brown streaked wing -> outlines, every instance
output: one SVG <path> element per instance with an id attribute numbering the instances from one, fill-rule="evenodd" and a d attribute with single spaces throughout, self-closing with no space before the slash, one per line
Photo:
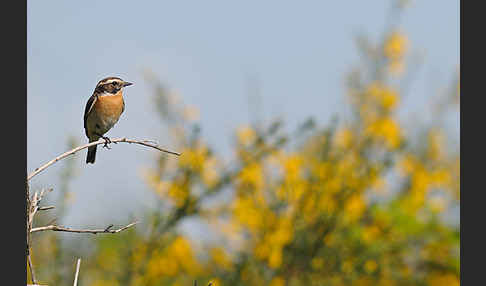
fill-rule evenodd
<path id="1" fill-rule="evenodd" d="M 86 128 L 87 128 L 87 117 L 95 103 L 97 99 L 97 95 L 95 94 L 93 94 L 88 100 L 88 101 L 85 108 L 84 117 L 84 125 L 86 136 L 88 136 Z"/>

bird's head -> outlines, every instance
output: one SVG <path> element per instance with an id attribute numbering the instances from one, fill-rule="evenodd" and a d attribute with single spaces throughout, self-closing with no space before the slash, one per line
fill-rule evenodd
<path id="1" fill-rule="evenodd" d="M 119 91 L 123 89 L 125 87 L 132 85 L 132 83 L 124 81 L 121 79 L 117 77 L 108 77 L 99 81 L 96 87 L 96 90 L 102 93 L 106 93 L 115 94 Z"/>

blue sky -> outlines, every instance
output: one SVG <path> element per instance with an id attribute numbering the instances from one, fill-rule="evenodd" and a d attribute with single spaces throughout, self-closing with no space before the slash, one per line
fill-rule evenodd
<path id="1" fill-rule="evenodd" d="M 383 29 L 390 1 L 345 1 L 146 1 L 28 1 L 28 98 L 28 172 L 66 150 L 67 136 L 75 136 L 81 143 L 86 141 L 83 126 L 84 107 L 97 82 L 105 76 L 118 76 L 136 84 L 126 89 L 126 110 L 119 122 L 107 135 L 113 137 L 152 138 L 170 149 L 169 142 L 152 105 L 150 89 L 142 75 L 143 69 L 150 69 L 173 90 L 180 94 L 184 102 L 199 107 L 203 135 L 209 143 L 226 153 L 229 149 L 234 128 L 250 121 L 248 102 L 248 77 L 259 77 L 262 100 L 261 114 L 264 121 L 278 116 L 285 118 L 290 129 L 312 115 L 324 125 L 332 114 L 344 112 L 344 76 L 359 59 L 353 36 L 362 31 L 375 40 Z M 147 204 L 146 198 L 150 192 L 140 176 L 142 167 L 150 166 L 155 151 L 139 147 L 118 144 L 111 151 L 99 150 L 95 165 L 85 165 L 85 151 L 76 155 L 77 175 L 70 185 L 75 197 L 65 224 L 77 225 L 109 224 L 114 218 L 121 223 L 128 213 L 135 212 Z M 404 104 L 404 116 L 423 111 L 424 105 L 435 93 L 452 79 L 459 66 L 459 1 L 453 0 L 412 1 L 402 18 L 401 30 L 409 36 L 411 48 L 424 54 L 425 60 Z M 32 187 L 57 187 L 62 162 L 33 178 Z"/>

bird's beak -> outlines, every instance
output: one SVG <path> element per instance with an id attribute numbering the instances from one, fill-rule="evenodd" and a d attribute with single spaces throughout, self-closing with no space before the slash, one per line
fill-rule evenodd
<path id="1" fill-rule="evenodd" d="M 133 83 L 128 82 L 124 82 L 123 85 L 123 87 L 126 87 L 132 85 Z"/>

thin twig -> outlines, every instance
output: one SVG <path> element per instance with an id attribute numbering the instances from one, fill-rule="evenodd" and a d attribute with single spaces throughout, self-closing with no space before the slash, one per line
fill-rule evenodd
<path id="1" fill-rule="evenodd" d="M 77 263 L 75 275 L 74 284 L 72 285 L 77 286 L 79 271 L 81 259 L 79 258 L 78 257 Z"/>
<path id="2" fill-rule="evenodd" d="M 31 277 L 32 283 L 34 284 L 38 283 L 36 281 L 35 274 L 33 266 L 31 259 L 30 242 L 30 235 L 32 228 L 33 220 L 36 213 L 39 209 L 39 204 L 43 197 L 46 190 L 42 190 L 40 193 L 36 192 L 34 194 L 30 200 L 28 197 L 28 208 L 27 227 L 28 231 L 27 236 L 28 234 L 27 243 L 28 241 L 27 248 L 27 256 Z M 47 189 L 48 192 L 52 191 L 52 189 Z"/>
<path id="3" fill-rule="evenodd" d="M 26 181 L 26 198 L 27 202 L 26 209 L 26 252 L 28 263 L 29 268 L 31 276 L 31 280 L 33 284 L 36 284 L 35 279 L 34 268 L 33 270 L 31 259 L 31 253 L 30 249 L 31 245 L 31 235 L 30 231 L 32 226 L 30 222 L 31 212 L 31 203 L 29 187 L 28 181 Z"/>
<path id="4" fill-rule="evenodd" d="M 114 226 L 115 225 L 111 224 L 105 228 L 105 232 L 110 231 L 108 230 Z"/>
<path id="5" fill-rule="evenodd" d="M 74 154 L 79 151 L 95 145 L 105 144 L 107 142 L 103 139 L 83 145 L 66 152 L 48 162 L 40 167 L 36 169 L 30 174 L 28 175 L 27 180 L 29 180 L 33 177 L 41 172 L 47 168 L 51 165 L 61 160 L 70 155 Z M 110 139 L 112 143 L 117 143 L 121 142 L 137 144 L 153 148 L 163 152 L 175 155 L 180 156 L 180 153 L 164 149 L 155 144 L 151 143 L 154 141 L 146 140 L 142 141 L 124 138 L 119 138 L 115 139 Z"/>
<path id="6" fill-rule="evenodd" d="M 133 222 L 121 228 L 114 230 L 110 230 L 111 226 L 104 229 L 75 229 L 63 227 L 55 225 L 51 225 L 40 227 L 33 228 L 29 231 L 32 233 L 34 232 L 45 231 L 50 231 L 48 230 L 55 231 L 71 232 L 76 233 L 89 233 L 93 234 L 102 233 L 117 233 L 122 231 L 138 223 L 139 222 Z"/>
<path id="7" fill-rule="evenodd" d="M 38 211 L 43 211 L 53 209 L 56 207 L 54 206 L 48 206 L 44 207 L 40 207 L 39 206 Z"/>
<path id="8" fill-rule="evenodd" d="M 30 252 L 27 256 L 30 272 L 31 276 L 31 280 L 33 284 L 37 284 L 35 277 L 35 276 L 32 264 Z"/>
<path id="9" fill-rule="evenodd" d="M 41 209 L 42 208 L 38 206 L 43 198 L 44 194 L 46 190 L 41 190 L 43 191 L 39 192 L 41 193 L 35 192 L 31 200 L 30 199 L 31 203 L 30 209 L 29 218 L 28 222 L 30 227 L 32 227 L 34 217 L 37 212 L 37 211 Z M 53 190 L 51 189 L 49 189 L 46 191 L 50 192 Z M 47 209 L 54 208 L 53 205 L 52 207 L 48 207 Z"/>

